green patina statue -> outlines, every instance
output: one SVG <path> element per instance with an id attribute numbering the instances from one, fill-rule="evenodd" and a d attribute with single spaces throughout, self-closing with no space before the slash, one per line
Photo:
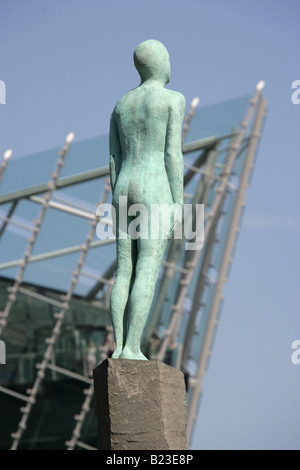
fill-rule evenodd
<path id="1" fill-rule="evenodd" d="M 113 206 L 115 210 L 115 230 L 117 246 L 117 273 L 111 296 L 111 313 L 116 345 L 112 358 L 120 358 L 146 360 L 140 349 L 141 338 L 151 306 L 164 251 L 168 240 L 162 228 L 162 212 L 155 213 L 155 220 L 158 224 L 158 236 L 151 236 L 149 230 L 154 215 L 150 212 L 152 206 L 170 206 L 175 204 L 183 209 L 183 161 L 181 147 L 181 131 L 185 108 L 185 99 L 182 94 L 164 88 L 170 79 L 170 68 L 169 55 L 165 47 L 161 42 L 150 39 L 138 45 L 134 53 L 134 62 L 141 78 L 141 84 L 122 97 L 115 107 L 111 117 L 110 128 L 110 172 L 113 197 Z M 134 208 L 139 211 L 140 232 L 136 236 L 127 229 L 133 220 Z M 124 212 L 128 213 L 125 226 L 120 221 Z M 169 235 L 173 232 L 176 218 L 173 222 Z"/>

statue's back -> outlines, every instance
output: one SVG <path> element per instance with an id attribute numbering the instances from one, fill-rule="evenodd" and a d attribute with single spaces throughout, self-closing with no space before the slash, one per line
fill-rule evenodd
<path id="1" fill-rule="evenodd" d="M 125 160 L 129 159 L 135 161 L 139 161 L 149 157 L 154 153 L 164 153 L 169 111 L 172 94 L 169 90 L 153 86 L 141 86 L 126 94 L 118 103 L 115 109 L 115 116 L 118 128 L 122 153 L 122 158 Z"/>
<path id="2" fill-rule="evenodd" d="M 115 107 L 114 114 L 121 146 L 122 164 L 115 191 L 115 201 L 121 196 L 128 196 L 130 203 L 141 203 L 145 204 L 162 202 L 170 204 L 173 202 L 168 178 L 165 166 L 165 154 L 170 111 L 182 95 L 176 92 L 161 87 L 144 85 L 132 90 L 122 97 Z"/>

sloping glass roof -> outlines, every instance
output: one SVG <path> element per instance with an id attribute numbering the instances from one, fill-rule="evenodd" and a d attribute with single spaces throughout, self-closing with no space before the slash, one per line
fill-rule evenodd
<path id="1" fill-rule="evenodd" d="M 87 217 L 83 217 L 52 208 L 48 208 L 32 253 L 32 257 L 51 252 L 70 248 L 70 252 L 32 262 L 27 265 L 23 280 L 27 282 L 61 291 L 67 291 L 72 273 L 80 256 L 79 247 L 84 242 L 90 228 L 88 216 L 95 213 L 98 204 L 102 197 L 105 186 L 105 178 L 102 177 L 59 189 L 53 193 L 53 201 L 86 211 Z M 24 198 L 18 202 L 11 218 L 19 225 L 8 224 L 2 235 L 0 246 L 0 276 L 14 278 L 18 269 L 16 263 L 22 258 L 27 245 L 27 238 L 31 235 L 30 228 L 34 228 L 32 220 L 37 218 L 41 209 L 40 204 Z M 213 136 L 218 136 L 232 133 L 233 126 L 237 126 L 243 117 L 249 96 L 247 96 L 205 107 L 198 108 L 192 121 L 185 142 L 190 142 Z M 56 148 L 9 161 L 3 177 L 0 192 L 3 195 L 48 182 L 50 173 L 54 171 L 58 157 Z M 80 174 L 101 167 L 107 166 L 109 162 L 108 136 L 104 135 L 73 143 L 67 156 L 59 178 Z M 101 277 L 115 258 L 115 244 L 111 243 L 89 249 L 83 268 L 74 292 L 75 294 L 85 296 L 95 284 L 96 280 L 82 274 Z M 0 216 L 6 217 L 11 203 L 0 204 Z M 192 162 L 197 151 L 184 156 L 186 162 Z M 99 241 L 95 233 L 94 242 Z M 15 261 L 9 265 L 2 264 Z M 110 193 L 107 202 L 111 200 Z"/>

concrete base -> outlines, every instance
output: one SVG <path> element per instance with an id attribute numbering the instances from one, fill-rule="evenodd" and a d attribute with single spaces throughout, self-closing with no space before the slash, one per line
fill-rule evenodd
<path id="1" fill-rule="evenodd" d="M 184 379 L 182 372 L 159 361 L 154 360 L 148 361 L 143 361 L 123 359 L 106 359 L 94 371 L 93 375 L 97 407 L 98 423 L 98 450 L 187 450 L 186 433 L 186 395 Z"/>

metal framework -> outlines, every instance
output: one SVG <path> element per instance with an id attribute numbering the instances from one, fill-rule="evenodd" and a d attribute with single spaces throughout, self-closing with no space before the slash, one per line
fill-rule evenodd
<path id="1" fill-rule="evenodd" d="M 212 137 L 184 144 L 184 139 L 188 133 L 199 99 L 194 99 L 183 126 L 182 147 L 184 155 L 197 154 L 192 164 L 185 162 L 185 201 L 191 203 L 193 209 L 187 217 L 195 218 L 197 204 L 204 204 L 206 208 L 204 234 L 197 234 L 196 239 L 205 237 L 202 250 L 185 251 L 185 240 L 170 240 L 162 266 L 158 287 L 144 335 L 143 345 L 146 349 L 152 342 L 154 333 L 161 339 L 153 357 L 172 364 L 187 373 L 188 441 L 191 442 L 207 361 L 211 351 L 225 284 L 244 205 L 244 200 L 250 177 L 266 111 L 266 102 L 261 93 L 262 85 L 260 81 L 249 105 L 244 121 L 229 134 Z M 9 204 L 6 216 L 1 216 L 0 239 L 10 224 L 18 226 L 31 233 L 24 255 L 21 259 L 13 259 L 0 263 L 0 274 L 4 276 L 7 269 L 18 266 L 18 273 L 8 289 L 8 295 L 3 309 L 0 313 L 0 335 L 10 329 L 10 315 L 22 295 L 54 308 L 54 323 L 49 335 L 45 338 L 45 347 L 39 361 L 35 360 L 36 374 L 25 394 L 17 390 L 13 381 L 0 386 L 0 393 L 26 403 L 20 409 L 20 418 L 16 431 L 12 433 L 12 450 L 19 448 L 31 414 L 39 399 L 39 392 L 43 383 L 49 379 L 47 371 L 58 381 L 60 376 L 87 385 L 83 390 L 81 407 L 74 417 L 73 433 L 66 437 L 65 445 L 68 450 L 79 448 L 96 451 L 95 446 L 82 440 L 83 426 L 91 412 L 93 397 L 93 386 L 90 371 L 59 366 L 54 361 L 55 349 L 60 338 L 64 336 L 64 324 L 74 298 L 74 292 L 79 276 L 92 280 L 94 285 L 82 300 L 85 304 L 107 311 L 111 289 L 116 268 L 116 260 L 112 258 L 110 266 L 99 277 L 86 270 L 85 263 L 88 252 L 115 242 L 111 240 L 93 240 L 98 219 L 96 214 L 77 203 L 71 203 L 58 193 L 61 189 L 104 177 L 105 184 L 100 203 L 104 203 L 109 196 L 110 190 L 108 165 L 64 178 L 59 175 L 74 135 L 70 133 L 60 152 L 56 168 L 49 182 L 0 196 L 0 205 Z M 87 221 L 91 225 L 84 243 L 33 255 L 34 244 L 43 226 L 44 218 L 49 207 L 56 211 L 67 213 Z M 70 254 L 78 252 L 78 260 L 67 291 L 58 297 L 23 283 L 24 274 L 29 264 Z M 18 204 L 22 199 L 41 206 L 39 216 L 29 226 L 13 217 Z M 109 320 L 106 324 L 106 341 L 100 348 L 98 362 L 109 356 L 113 335 Z M 0 169 L 1 179 L 10 155 L 6 153 Z"/>

